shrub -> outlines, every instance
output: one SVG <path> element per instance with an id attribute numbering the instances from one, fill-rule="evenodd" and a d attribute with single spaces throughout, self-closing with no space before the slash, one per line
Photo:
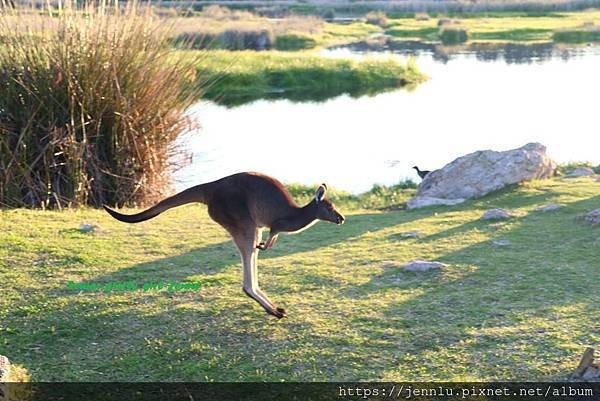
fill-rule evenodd
<path id="1" fill-rule="evenodd" d="M 462 28 L 447 26 L 445 26 L 440 30 L 439 35 L 440 39 L 444 45 L 451 45 L 463 43 L 468 40 L 468 34 L 466 30 Z"/>
<path id="2" fill-rule="evenodd" d="M 367 14 L 365 18 L 367 23 L 384 27 L 388 25 L 388 21 L 387 17 L 385 13 L 381 11 L 372 11 Z"/>
<path id="3" fill-rule="evenodd" d="M 227 7 L 216 5 L 209 5 L 202 8 L 201 15 L 206 18 L 214 19 L 219 20 L 246 20 L 255 18 L 254 14 L 248 11 L 242 10 L 232 10 Z"/>
<path id="4" fill-rule="evenodd" d="M 248 49 L 257 50 L 263 50 L 270 49 L 273 44 L 273 34 L 271 30 L 267 29 L 256 29 L 232 28 L 221 32 L 218 37 L 219 47 L 224 49 L 235 50 L 244 50 Z"/>
<path id="5" fill-rule="evenodd" d="M 211 32 L 202 33 L 192 32 L 184 32 L 176 36 L 174 43 L 178 48 L 191 49 L 203 49 L 216 48 L 220 46 L 218 46 L 217 35 Z"/>
<path id="6" fill-rule="evenodd" d="M 148 7 L 141 8 L 130 2 L 120 8 L 100 3 L 79 8 L 73 3 L 56 12 L 45 10 L 53 16 L 40 24 L 34 17 L 40 13 L 5 9 L 0 11 L 0 36 L 4 38 L 0 55 L 0 80 L 3 86 L 0 92 L 0 204 L 7 206 L 61 207 L 70 205 L 137 204 L 153 202 L 168 190 L 173 159 L 178 153 L 173 140 L 190 124 L 184 113 L 198 96 L 198 84 L 194 82 L 197 59 L 175 57 L 169 41 L 169 30 L 159 24 Z"/>
<path id="7" fill-rule="evenodd" d="M 576 161 L 572 162 L 557 165 L 556 174 L 559 175 L 565 175 L 574 170 L 578 168 L 585 167 L 592 168 L 596 174 L 600 174 L 600 165 L 594 167 L 591 162 L 583 161 Z"/>
<path id="8" fill-rule="evenodd" d="M 322 13 L 322 18 L 323 18 L 328 21 L 333 21 L 335 18 L 335 12 L 333 9 L 329 9 Z"/>
<path id="9" fill-rule="evenodd" d="M 553 33 L 553 39 L 555 42 L 568 43 L 584 43 L 591 42 L 600 41 L 600 29 L 589 29 L 581 28 L 583 29 L 567 30 L 557 31 Z"/>

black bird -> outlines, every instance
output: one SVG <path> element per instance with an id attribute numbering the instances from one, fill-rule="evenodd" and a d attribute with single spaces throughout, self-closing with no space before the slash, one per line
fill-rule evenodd
<path id="1" fill-rule="evenodd" d="M 417 173 L 421 179 L 423 179 L 432 171 L 426 171 L 428 170 L 422 171 L 424 170 L 418 170 L 420 169 L 416 166 L 411 167 L 417 171 Z"/>

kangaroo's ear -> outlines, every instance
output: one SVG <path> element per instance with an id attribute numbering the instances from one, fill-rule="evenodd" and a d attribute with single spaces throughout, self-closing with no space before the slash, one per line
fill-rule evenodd
<path id="1" fill-rule="evenodd" d="M 315 197 L 316 201 L 319 202 L 323 200 L 327 191 L 327 187 L 324 183 L 320 185 L 316 192 Z"/>

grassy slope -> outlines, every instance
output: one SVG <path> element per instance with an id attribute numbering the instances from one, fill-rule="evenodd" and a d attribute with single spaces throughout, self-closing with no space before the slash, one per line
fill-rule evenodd
<path id="1" fill-rule="evenodd" d="M 88 209 L 59 212 L 4 210 L 0 213 L 0 284 L 0 353 L 28 369 L 34 380 L 425 380 L 560 379 L 569 375 L 585 345 L 599 344 L 597 296 L 600 292 L 599 229 L 574 222 L 576 214 L 600 207 L 600 184 L 587 179 L 534 182 L 455 207 L 387 212 L 356 210 L 349 212 L 346 225 L 340 227 L 321 223 L 297 236 L 282 237 L 274 250 L 261 253 L 259 266 L 262 287 L 289 312 L 289 318 L 280 321 L 268 316 L 241 292 L 241 273 L 237 253 L 222 229 L 210 221 L 203 206 L 187 206 L 140 225 L 126 225 L 110 219 L 103 211 Z M 160 279 L 201 283 L 204 287 L 195 293 L 137 292 L 113 293 L 78 293 L 66 290 L 67 280 L 103 282 L 134 280 L 141 282 Z M 417 258 L 440 260 L 450 265 L 441 272 L 411 273 L 379 266 L 388 259 L 403 262 Z M 479 221 L 483 209 L 503 207 L 517 210 L 522 216 L 500 224 Z M 76 228 L 83 222 L 99 224 L 103 231 L 82 235 Z M 548 201 L 566 205 L 562 210 L 544 213 L 533 210 Z M 398 233 L 418 229 L 423 235 L 417 239 L 401 239 Z M 496 247 L 490 242 L 497 238 L 513 241 L 509 247 Z"/>
<path id="2" fill-rule="evenodd" d="M 346 93 L 357 96 L 408 85 L 414 85 L 424 80 L 424 76 L 413 62 L 403 64 L 393 60 L 367 60 L 361 61 L 323 58 L 310 52 L 284 52 L 272 51 L 264 52 L 246 51 L 234 52 L 233 51 L 206 51 L 206 56 L 199 67 L 199 75 L 220 77 L 208 87 L 205 97 L 228 104 L 235 104 L 266 97 L 283 97 L 293 100 L 320 100 Z"/>
<path id="3" fill-rule="evenodd" d="M 491 17 L 479 16 L 475 18 L 451 18 L 460 22 L 459 27 L 468 29 L 470 41 L 488 42 L 493 41 L 551 41 L 555 31 L 586 31 L 590 28 L 584 28 L 584 23 L 592 23 L 600 26 L 600 11 L 589 11 L 587 12 L 563 13 L 537 17 L 514 16 L 510 13 L 504 14 L 498 14 Z M 427 20 L 403 19 L 390 20 L 386 33 L 396 37 L 421 39 L 426 40 L 436 40 L 439 29 L 437 25 L 438 18 L 431 18 Z"/>

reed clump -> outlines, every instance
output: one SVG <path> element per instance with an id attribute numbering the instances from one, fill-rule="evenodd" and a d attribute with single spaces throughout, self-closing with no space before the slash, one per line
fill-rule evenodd
<path id="1" fill-rule="evenodd" d="M 232 10 L 222 6 L 212 5 L 191 17 L 180 17 L 176 19 L 175 43 L 185 43 L 195 49 L 257 50 L 267 50 L 275 48 L 281 50 L 297 50 L 310 48 L 315 46 L 317 40 L 322 34 L 325 24 L 324 19 L 314 16 L 291 16 L 275 20 L 269 19 L 246 11 Z"/>
<path id="2" fill-rule="evenodd" d="M 385 27 L 387 26 L 389 21 L 388 20 L 386 13 L 381 11 L 372 11 L 368 13 L 367 13 L 365 17 L 367 23 L 374 25 L 380 26 L 381 27 Z"/>
<path id="3" fill-rule="evenodd" d="M 153 15 L 149 7 L 130 2 L 125 4 L 97 2 L 79 7 L 74 1 L 61 9 L 17 10 L 5 7 L 0 8 L 0 80 L 2 87 L 0 94 L 0 207 L 24 207 L 61 208 L 65 206 L 115 204 L 139 205 L 153 202 L 169 191 L 170 172 L 175 166 L 179 151 L 173 141 L 190 123 L 184 112 L 198 97 L 201 84 L 195 75 L 197 59 L 176 57 L 170 44 L 170 30 Z"/>

